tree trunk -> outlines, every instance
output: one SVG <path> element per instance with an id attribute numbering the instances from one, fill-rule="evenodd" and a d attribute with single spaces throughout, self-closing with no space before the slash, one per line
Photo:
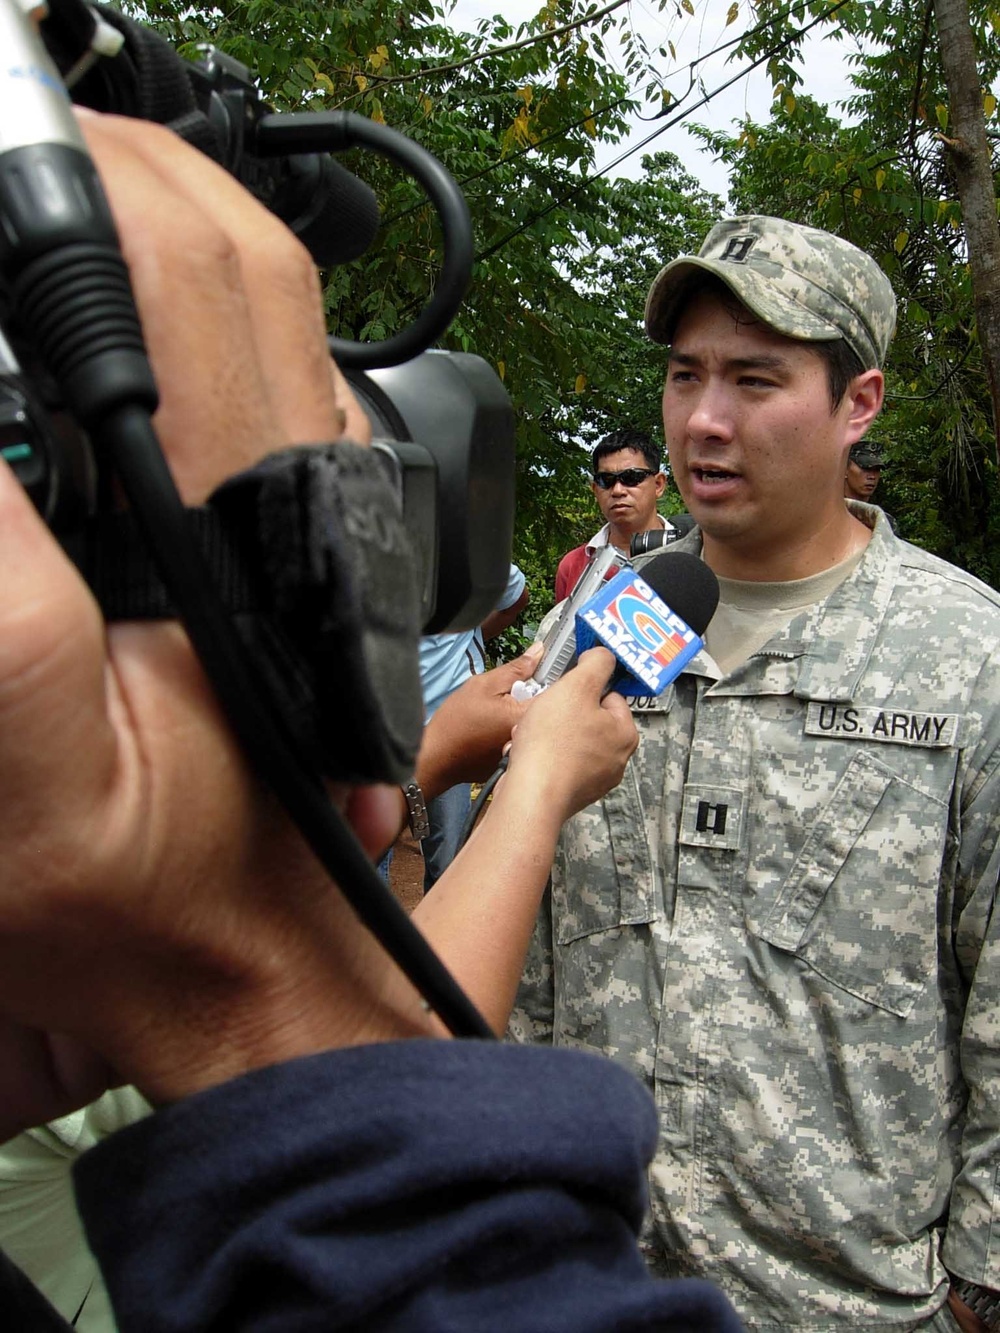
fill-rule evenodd
<path id="1" fill-rule="evenodd" d="M 982 93 L 967 0 L 933 0 L 942 62 L 949 95 L 948 146 L 953 161 L 966 238 L 978 333 L 993 406 L 995 454 L 1000 463 L 1000 239 L 990 151 L 986 133 Z"/>

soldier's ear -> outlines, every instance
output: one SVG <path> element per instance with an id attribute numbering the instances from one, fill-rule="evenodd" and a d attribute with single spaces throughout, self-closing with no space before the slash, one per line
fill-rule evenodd
<path id="1" fill-rule="evenodd" d="M 853 445 L 863 437 L 881 410 L 884 398 L 884 376 L 880 369 L 869 369 L 856 376 L 849 385 L 845 396 L 848 400 L 847 426 L 849 443 Z"/>

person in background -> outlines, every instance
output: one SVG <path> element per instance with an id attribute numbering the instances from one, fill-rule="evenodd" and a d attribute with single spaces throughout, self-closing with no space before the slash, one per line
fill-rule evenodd
<path id="1" fill-rule="evenodd" d="M 588 542 L 571 550 L 560 559 L 555 578 L 555 598 L 557 603 L 569 595 L 594 553 L 610 543 L 628 557 L 633 534 L 663 529 L 665 541 L 674 540 L 689 530 L 694 523 L 686 514 L 665 518 L 657 512 L 657 504 L 666 486 L 659 451 L 647 433 L 621 428 L 599 441 L 592 454 L 592 492 L 606 523 Z"/>
<path id="2" fill-rule="evenodd" d="M 844 481 L 844 498 L 865 502 L 870 502 L 880 482 L 882 469 L 885 465 L 884 446 L 879 442 L 862 441 L 850 449 Z"/>

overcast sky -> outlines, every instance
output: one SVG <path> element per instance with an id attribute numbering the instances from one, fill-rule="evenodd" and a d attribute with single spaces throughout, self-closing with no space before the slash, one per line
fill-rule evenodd
<path id="1" fill-rule="evenodd" d="M 641 30 L 657 69 L 670 74 L 668 85 L 676 99 L 688 89 L 688 64 L 739 34 L 743 17 L 728 27 L 725 20 L 732 0 L 695 0 L 695 16 L 677 15 L 673 3 L 659 13 L 654 3 L 632 0 L 629 20 Z M 762 66 L 723 91 L 715 92 L 739 72 L 739 65 L 726 62 L 725 53 L 707 59 L 697 67 L 706 93 L 712 94 L 710 101 L 693 112 L 690 121 L 728 130 L 749 113 L 755 120 L 767 120 L 771 99 L 770 83 Z M 726 172 L 681 125 L 669 129 L 646 148 L 632 155 L 610 173 L 614 175 L 638 176 L 642 154 L 664 149 L 674 152 L 704 187 L 726 197 Z M 833 109 L 848 92 L 845 52 L 849 49 L 842 42 L 812 36 L 807 41 L 803 59 L 804 90 Z M 458 0 L 451 16 L 454 28 L 473 31 L 478 20 L 502 9 L 505 19 L 516 25 L 538 12 L 541 0 L 505 0 L 501 7 L 495 0 Z M 602 168 L 657 129 L 659 121 L 637 120 L 629 138 L 620 145 L 601 147 L 596 166 Z M 656 47 L 665 46 L 668 40 L 673 43 L 678 58 L 656 55 Z M 697 88 L 684 101 L 686 107 L 704 96 Z M 652 116 L 659 107 L 650 107 L 641 114 Z"/>

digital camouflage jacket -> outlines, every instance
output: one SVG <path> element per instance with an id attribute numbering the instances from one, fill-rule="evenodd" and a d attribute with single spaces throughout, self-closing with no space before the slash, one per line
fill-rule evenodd
<path id="1" fill-rule="evenodd" d="M 1000 814 L 1000 595 L 953 567 L 897 539 L 873 506 L 851 506 L 875 531 L 859 565 L 831 596 L 797 618 L 722 680 L 704 653 L 660 699 L 632 701 L 642 740 L 619 788 L 566 824 L 511 1027 L 514 1038 L 602 1051 L 645 1078 L 660 1111 L 659 1147 L 651 1172 L 650 1258 L 657 1272 L 709 1277 L 721 1285 L 751 1329 L 952 1329 L 947 1272 L 1000 1289 L 1000 914 L 995 915 Z M 697 531 L 675 548 L 699 551 Z"/>

